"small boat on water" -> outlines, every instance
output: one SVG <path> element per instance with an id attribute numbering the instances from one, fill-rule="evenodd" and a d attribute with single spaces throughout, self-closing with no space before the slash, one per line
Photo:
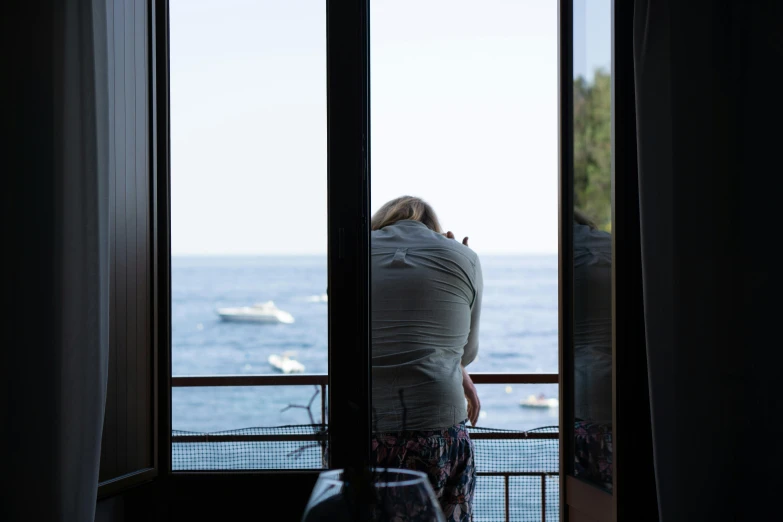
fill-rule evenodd
<path id="1" fill-rule="evenodd" d="M 286 354 L 281 355 L 273 354 L 269 356 L 268 361 L 272 367 L 285 374 L 296 373 L 303 373 L 305 369 L 304 365 L 298 361 L 297 361 Z"/>
<path id="2" fill-rule="evenodd" d="M 527 408 L 544 409 L 552 408 L 556 408 L 560 405 L 558 399 L 554 398 L 547 398 L 542 394 L 537 395 L 530 395 L 525 399 L 520 402 L 520 406 Z"/>
<path id="3" fill-rule="evenodd" d="M 289 313 L 279 309 L 275 305 L 273 301 L 269 301 L 262 303 L 257 303 L 251 306 L 236 307 L 218 308 L 217 312 L 223 321 L 239 322 L 264 323 L 282 323 L 289 324 L 294 322 L 293 316 Z"/>

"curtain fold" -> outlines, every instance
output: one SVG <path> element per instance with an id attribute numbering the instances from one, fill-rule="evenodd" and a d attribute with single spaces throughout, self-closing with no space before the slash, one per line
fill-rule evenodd
<path id="1" fill-rule="evenodd" d="M 2 445 L 5 457 L 2 472 L 6 481 L 0 501 L 0 520 L 93 521 L 95 511 L 108 363 L 108 275 L 109 271 L 107 19 L 104 1 L 18 2 L 8 6 L 8 37 L 16 43 L 4 51 L 12 55 L 5 79 L 10 90 L 8 122 L 12 132 L 7 157 L 8 191 L 4 196 L 7 271 L 4 278 L 9 291 L 4 300 L 10 306 L 4 336 L 3 372 L 4 400 Z"/>
<path id="2" fill-rule="evenodd" d="M 656 479 L 661 520 L 761 520 L 781 482 L 781 407 L 778 366 L 773 362 L 779 346 L 780 279 L 778 262 L 769 249 L 777 242 L 782 171 L 778 152 L 781 138 L 780 70 L 783 59 L 781 4 L 777 2 L 639 0 L 635 2 L 634 47 L 640 210 L 646 334 Z"/>

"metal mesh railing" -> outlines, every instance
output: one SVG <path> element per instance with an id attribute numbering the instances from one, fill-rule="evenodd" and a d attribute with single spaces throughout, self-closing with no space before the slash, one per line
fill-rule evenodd
<path id="1" fill-rule="evenodd" d="M 557 426 L 550 426 L 527 431 L 504 430 L 487 428 L 468 428 L 476 448 L 477 482 L 474 503 L 474 522 L 525 521 L 555 521 L 559 519 L 559 447 Z M 327 434 L 323 424 L 310 424 L 264 428 L 254 428 L 208 433 L 189 432 L 176 430 L 172 432 L 172 470 L 177 471 L 213 471 L 307 469 L 316 470 L 326 468 Z M 326 418 L 326 387 L 329 379 L 326 375 L 174 376 L 171 384 L 176 387 L 283 386 L 320 385 L 321 418 Z M 472 375 L 475 384 L 557 384 L 558 374 L 487 374 L 477 373 Z"/>
<path id="2" fill-rule="evenodd" d="M 327 439 L 323 425 L 294 425 L 268 428 L 249 428 L 227 431 L 204 433 L 172 430 L 172 467 L 173 471 L 216 470 L 224 471 L 241 470 L 318 469 L 324 468 Z"/>
<path id="3" fill-rule="evenodd" d="M 559 446 L 557 425 L 524 432 L 486 428 L 469 428 L 476 450 L 476 466 L 478 476 L 474 504 L 474 522 L 519 521 L 556 521 L 559 517 Z"/>
<path id="4" fill-rule="evenodd" d="M 558 430 L 555 426 L 538 428 L 527 432 L 486 428 L 469 428 L 476 452 L 477 481 L 474 504 L 474 522 L 558 520 L 559 500 L 558 464 L 559 455 Z M 268 428 L 254 428 L 208 433 L 190 432 L 175 430 L 172 435 L 173 471 L 206 471 L 305 469 L 321 469 L 325 467 L 327 436 L 323 425 L 296 425 Z"/>

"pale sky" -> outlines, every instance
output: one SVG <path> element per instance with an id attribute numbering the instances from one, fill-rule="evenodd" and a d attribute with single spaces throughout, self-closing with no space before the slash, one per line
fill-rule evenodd
<path id="1" fill-rule="evenodd" d="M 432 203 L 444 226 L 460 237 L 470 235 L 470 244 L 479 254 L 550 253 L 557 252 L 557 0 L 373 0 L 371 6 L 371 175 L 373 212 L 388 199 L 404 194 L 417 195 Z M 326 254 L 326 59 L 325 2 L 321 0 L 229 1 L 171 0 L 172 254 L 182 255 Z M 586 43 L 575 51 L 575 69 L 579 72 L 609 66 L 609 0 L 589 0 L 586 14 L 575 1 L 575 39 Z"/>

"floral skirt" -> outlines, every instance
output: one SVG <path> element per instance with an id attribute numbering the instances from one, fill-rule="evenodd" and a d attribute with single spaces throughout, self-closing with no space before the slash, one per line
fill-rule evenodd
<path id="1" fill-rule="evenodd" d="M 474 459 L 474 447 L 467 430 L 466 423 L 461 423 L 443 430 L 409 431 L 394 433 L 375 433 L 372 442 L 372 459 L 377 466 L 417 470 L 427 474 L 448 522 L 465 522 L 472 520 L 472 502 L 476 479 L 476 473 Z"/>
<path id="2" fill-rule="evenodd" d="M 575 475 L 593 482 L 610 491 L 612 490 L 612 468 L 613 454 L 611 425 L 605 424 L 598 424 L 585 421 L 576 421 L 575 426 Z"/>

